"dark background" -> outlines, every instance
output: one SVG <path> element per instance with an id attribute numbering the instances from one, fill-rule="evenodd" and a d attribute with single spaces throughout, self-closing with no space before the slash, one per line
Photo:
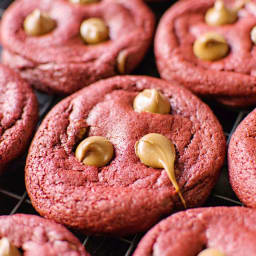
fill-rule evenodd
<path id="1" fill-rule="evenodd" d="M 27 195 L 24 182 L 24 170 L 26 154 L 24 156 L 18 159 L 9 166 L 8 170 L 0 179 L 0 215 L 4 215 L 18 213 L 22 213 L 37 214 L 33 208 Z M 131 255 L 143 234 L 136 234 L 138 235 L 123 238 L 85 236 L 73 231 L 85 246 L 87 250 L 94 256 L 127 256 Z M 229 206 L 241 204 L 234 194 L 230 186 L 228 180 L 227 165 L 225 161 L 220 178 L 205 206 L 214 206 L 225 205 Z M 227 146 L 229 141 L 230 137 L 237 126 L 241 121 L 251 110 L 232 110 L 213 102 L 207 102 L 209 104 L 221 123 L 227 138 Z M 141 65 L 134 71 L 134 74 L 147 75 L 159 77 L 154 60 L 153 47 L 151 48 Z M 61 98 L 54 96 L 49 96 L 43 93 L 36 92 L 40 106 L 40 121 L 45 115 Z M 168 1 L 165 3 L 154 3 L 148 4 L 156 15 L 158 20 L 167 8 L 171 6 L 174 1 Z M 10 0 L 0 0 L 0 16 L 12 1 Z"/>

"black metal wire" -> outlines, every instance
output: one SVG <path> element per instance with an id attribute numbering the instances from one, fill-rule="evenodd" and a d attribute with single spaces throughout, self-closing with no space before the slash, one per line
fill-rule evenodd
<path id="1" fill-rule="evenodd" d="M 0 215 L 7 214 L 21 213 L 36 214 L 27 195 L 24 183 L 24 170 L 26 154 L 24 156 L 18 159 L 8 167 L 8 171 L 3 174 L 0 179 Z M 140 234 L 124 238 L 120 237 L 106 237 L 84 236 L 85 235 L 73 231 L 90 253 L 94 256 L 130 256 L 134 250 L 142 235 Z M 229 206 L 238 205 L 242 205 L 233 192 L 228 181 L 227 163 L 224 164 L 219 180 L 205 206 L 214 206 L 225 205 Z M 231 136 L 241 121 L 250 111 L 236 111 L 228 109 L 211 102 L 207 102 L 213 110 L 223 126 L 227 139 L 227 146 Z M 153 50 L 152 48 L 143 62 L 136 70 L 135 74 L 159 76 L 156 69 L 154 59 Z M 54 104 L 59 100 L 56 97 L 47 95 L 40 92 L 36 92 L 40 107 L 40 121 Z M 169 4 L 152 4 L 151 6 L 157 14 L 158 19 L 159 19 L 164 10 L 170 5 L 170 1 Z M 11 0 L 0 0 L 0 18 L 3 13 L 5 8 L 10 4 Z"/>

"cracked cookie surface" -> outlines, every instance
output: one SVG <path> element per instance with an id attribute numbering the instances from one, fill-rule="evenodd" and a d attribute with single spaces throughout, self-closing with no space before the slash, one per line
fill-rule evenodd
<path id="1" fill-rule="evenodd" d="M 206 248 L 210 248 L 217 249 L 225 255 L 228 256 L 243 256 L 246 251 L 246 255 L 251 256 L 255 255 L 256 251 L 255 239 L 256 231 L 256 227 L 255 222 L 256 212 L 251 209 L 240 207 L 211 207 L 209 208 L 193 209 L 178 213 L 162 221 L 150 230 L 144 237 L 139 244 L 133 256 L 160 256 L 162 255 L 167 256 L 171 255 L 184 256 L 193 256 L 197 255 Z"/>
<path id="2" fill-rule="evenodd" d="M 37 122 L 37 102 L 36 98 L 28 84 L 20 78 L 20 77 L 17 73 L 5 66 L 0 65 L 0 172 L 4 169 L 5 165 L 18 156 L 25 150 Z"/>
<path id="3" fill-rule="evenodd" d="M 84 248 L 76 237 L 64 227 L 52 221 L 44 219 L 40 217 L 32 215 L 18 214 L 10 216 L 0 216 L 0 238 L 4 237 L 8 239 L 15 247 L 20 249 L 25 255 L 30 256 L 56 256 L 60 255 L 67 256 L 90 256 L 85 252 Z"/>
<path id="4" fill-rule="evenodd" d="M 233 134 L 230 141 L 228 152 L 228 158 L 229 176 L 232 187 L 236 194 L 242 202 L 246 205 L 250 207 L 256 208 L 256 202 L 255 198 L 256 192 L 255 184 L 256 180 L 255 175 L 255 164 L 256 158 L 255 149 L 256 141 L 255 137 L 256 133 L 256 110 L 254 110 L 241 122 Z"/>
<path id="5" fill-rule="evenodd" d="M 36 210 L 42 215 L 81 230 L 86 233 L 104 233 L 127 234 L 145 230 L 157 221 L 163 216 L 183 207 L 176 192 L 164 170 L 146 167 L 135 154 L 135 144 L 140 138 L 149 133 L 160 133 L 172 141 L 175 145 L 177 157 L 175 164 L 177 180 L 189 208 L 204 203 L 214 185 L 225 156 L 225 140 L 221 126 L 209 108 L 187 90 L 173 86 L 162 80 L 143 76 L 123 76 L 100 81 L 65 99 L 52 109 L 41 125 L 31 145 L 26 167 L 26 185 L 29 195 Z M 107 166 L 100 168 L 85 165 L 77 160 L 75 156 L 75 149 L 81 140 L 81 131 L 88 130 L 84 137 L 93 136 L 102 136 L 108 139 L 114 146 L 114 156 L 111 162 Z M 157 89 L 169 99 L 171 106 L 171 114 L 157 114 L 145 112 L 139 113 L 134 111 L 133 102 L 136 96 L 145 89 Z"/>
<path id="6" fill-rule="evenodd" d="M 120 0 L 116 1 L 108 0 L 103 0 L 97 3 L 81 5 L 71 3 L 67 0 L 59 0 L 51 1 L 41 0 L 32 2 L 29 0 L 17 1 L 8 8 L 3 17 L 1 27 L 1 42 L 4 48 L 3 55 L 3 62 L 18 70 L 25 79 L 31 84 L 40 90 L 62 94 L 69 94 L 82 88 L 89 84 L 101 79 L 118 74 L 118 69 L 123 73 L 128 73 L 132 71 L 142 59 L 146 52 L 151 42 L 154 26 L 154 18 L 152 13 L 143 1 L 139 0 Z M 49 14 L 56 22 L 57 26 L 53 31 L 45 35 L 36 37 L 27 36 L 23 28 L 23 24 L 25 17 L 35 9 L 39 9 Z M 109 29 L 109 40 L 95 45 L 86 45 L 80 37 L 80 27 L 83 21 L 90 17 L 98 17 L 104 20 Z M 121 61 L 121 68 L 116 62 Z"/>
<path id="7" fill-rule="evenodd" d="M 256 21 L 256 1 L 251 1 L 243 8 L 238 13 L 238 18 L 234 23 L 220 26 L 211 26 L 206 24 L 205 19 L 205 15 L 208 10 L 213 7 L 215 0 L 199 0 L 197 1 L 189 0 L 187 1 L 180 1 L 174 5 L 166 12 L 161 21 L 157 30 L 155 41 L 155 51 L 158 68 L 162 78 L 170 81 L 174 81 L 186 87 L 195 93 L 201 96 L 215 98 L 223 104 L 233 106 L 242 106 L 255 105 L 256 101 L 256 78 L 255 74 L 256 62 L 256 49 L 255 45 L 251 39 L 250 33 Z M 225 37 L 230 48 L 230 50 L 226 57 L 216 61 L 205 61 L 197 58 L 193 52 L 193 45 L 196 39 L 208 32 L 215 32 Z M 227 0 L 224 2 L 230 7 L 234 5 L 235 1 Z"/>

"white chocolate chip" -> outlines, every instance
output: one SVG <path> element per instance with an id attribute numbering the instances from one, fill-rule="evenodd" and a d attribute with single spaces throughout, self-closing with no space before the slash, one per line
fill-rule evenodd
<path id="1" fill-rule="evenodd" d="M 21 254 L 16 247 L 12 245 L 6 237 L 3 237 L 0 241 L 0 256 L 21 256 Z"/>

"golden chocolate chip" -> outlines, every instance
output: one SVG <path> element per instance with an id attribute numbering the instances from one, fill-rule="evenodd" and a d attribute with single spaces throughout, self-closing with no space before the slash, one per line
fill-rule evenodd
<path id="1" fill-rule="evenodd" d="M 176 190 L 185 208 L 186 208 L 186 203 L 180 191 L 180 189 L 177 183 L 175 175 L 174 162 L 175 162 L 176 154 L 174 145 L 169 139 L 164 136 L 160 134 L 154 133 L 150 133 L 141 138 L 138 142 L 136 142 L 135 148 L 135 152 L 138 157 L 142 163 L 150 167 L 155 168 L 164 168 L 167 173 L 169 178 Z"/>
<path id="2" fill-rule="evenodd" d="M 11 244 L 7 238 L 5 237 L 3 237 L 0 241 L 0 255 L 3 256 L 21 256 L 21 254 L 17 248 Z"/>
<path id="3" fill-rule="evenodd" d="M 218 250 L 213 248 L 208 248 L 204 250 L 199 253 L 198 256 L 225 256 L 225 254 L 224 254 Z"/>
<path id="4" fill-rule="evenodd" d="M 218 60 L 224 57 L 228 54 L 229 50 L 229 47 L 224 37 L 221 35 L 217 33 L 213 32 L 209 32 L 205 34 L 204 34 L 197 39 L 194 44 L 193 47 L 194 54 L 200 59 L 202 59 L 208 61 L 213 61 Z"/>
<path id="5" fill-rule="evenodd" d="M 255 25 L 251 31 L 251 39 L 254 44 L 256 44 L 256 27 Z"/>
<path id="6" fill-rule="evenodd" d="M 238 15 L 236 10 L 231 9 L 227 8 L 222 0 L 216 0 L 214 7 L 208 10 L 205 17 L 205 20 L 207 24 L 213 26 L 217 26 L 234 23 L 237 19 Z"/>
<path id="7" fill-rule="evenodd" d="M 170 108 L 170 103 L 167 97 L 165 96 L 157 90 L 155 89 L 146 89 L 140 93 L 135 97 L 133 105 L 135 111 L 138 112 L 147 112 L 163 114 L 167 114 L 170 112 L 171 106 Z"/>
<path id="8" fill-rule="evenodd" d="M 99 136 L 93 136 L 87 138 L 80 143 L 77 148 L 75 152 L 75 155 L 78 160 L 86 165 L 100 167 L 106 166 L 109 163 L 113 156 L 114 152 L 113 145 L 106 138 Z"/>
<path id="9" fill-rule="evenodd" d="M 125 50 L 124 50 L 120 52 L 117 57 L 117 68 L 120 74 L 125 74 L 126 70 L 126 63 L 128 55 L 127 51 Z"/>
<path id="10" fill-rule="evenodd" d="M 86 20 L 81 24 L 80 31 L 81 36 L 85 43 L 90 44 L 97 44 L 107 40 L 109 37 L 109 30 L 105 23 L 102 19 L 98 18 L 90 18 Z"/>
<path id="11" fill-rule="evenodd" d="M 79 140 L 80 138 L 80 141 L 83 137 L 84 138 L 85 135 L 87 131 L 87 128 L 83 127 L 85 128 L 81 128 L 80 131 L 79 131 L 77 136 Z"/>
<path id="12" fill-rule="evenodd" d="M 77 4 L 86 4 L 98 2 L 100 0 L 68 0 L 72 3 Z"/>
<path id="13" fill-rule="evenodd" d="M 46 34 L 50 32 L 56 27 L 56 23 L 49 15 L 45 13 L 40 11 L 39 9 L 35 9 L 32 13 L 27 16 L 24 22 L 24 29 L 27 35 L 34 36 L 38 36 Z"/>

